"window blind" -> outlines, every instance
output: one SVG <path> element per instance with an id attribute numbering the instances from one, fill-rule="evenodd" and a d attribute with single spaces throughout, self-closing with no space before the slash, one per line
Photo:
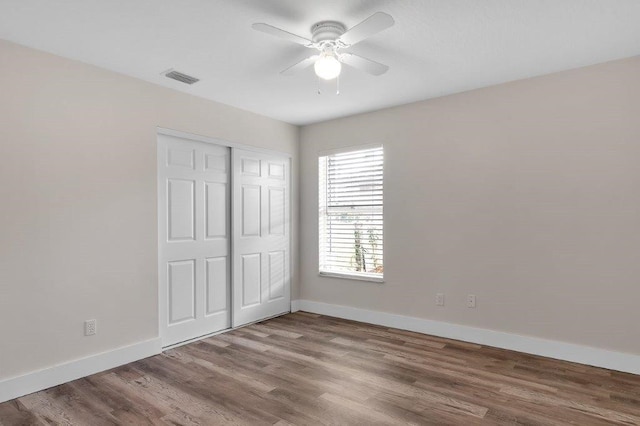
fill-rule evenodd
<path id="1" fill-rule="evenodd" d="M 383 147 L 377 147 L 319 157 L 319 258 L 320 273 L 335 273 L 366 277 L 382 277 L 383 273 Z"/>

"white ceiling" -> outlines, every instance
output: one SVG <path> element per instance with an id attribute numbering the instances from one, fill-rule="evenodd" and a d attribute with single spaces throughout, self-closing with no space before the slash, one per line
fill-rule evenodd
<path id="1" fill-rule="evenodd" d="M 306 124 L 558 71 L 640 54 L 640 0 L 630 0 L 307 0 L 0 0 L 0 38 L 92 64 L 165 86 L 295 124 Z M 389 65 L 389 72 L 377 78 L 346 67 L 341 78 L 341 95 L 318 95 L 316 79 L 312 67 L 293 77 L 280 76 L 279 71 L 307 56 L 311 50 L 252 30 L 251 23 L 264 22 L 310 38 L 310 27 L 319 20 L 338 20 L 350 27 L 378 10 L 393 15 L 396 25 L 352 47 L 350 51 Z M 170 68 L 201 78 L 195 86 L 187 86 L 160 75 Z"/>

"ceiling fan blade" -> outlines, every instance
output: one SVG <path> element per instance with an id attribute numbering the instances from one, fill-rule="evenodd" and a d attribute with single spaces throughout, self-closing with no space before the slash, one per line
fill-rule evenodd
<path id="1" fill-rule="evenodd" d="M 314 64 L 317 59 L 318 59 L 319 55 L 313 55 L 307 58 L 306 58 L 287 68 L 280 73 L 286 75 L 292 75 L 299 71 L 300 71 Z"/>
<path id="2" fill-rule="evenodd" d="M 278 28 L 264 23 L 254 23 L 251 27 L 255 30 L 275 36 L 286 40 L 306 46 L 313 44 L 311 40 L 305 38 Z"/>
<path id="3" fill-rule="evenodd" d="M 395 21 L 390 15 L 382 12 L 377 12 L 350 29 L 339 37 L 339 40 L 348 45 L 353 45 L 377 33 L 394 25 Z"/>
<path id="4" fill-rule="evenodd" d="M 384 74 L 389 68 L 388 66 L 354 54 L 350 53 L 345 53 L 341 55 L 340 60 L 344 63 L 350 66 L 376 76 Z"/>

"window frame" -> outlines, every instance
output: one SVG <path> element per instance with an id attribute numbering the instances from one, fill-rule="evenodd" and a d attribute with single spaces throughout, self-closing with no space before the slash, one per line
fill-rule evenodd
<path id="1" fill-rule="evenodd" d="M 322 205 L 320 203 L 320 199 L 324 196 L 321 192 L 322 188 L 322 183 L 318 180 L 318 191 L 317 195 L 318 205 L 318 219 L 317 223 L 318 241 L 318 277 L 336 278 L 376 283 L 385 283 L 384 270 L 381 274 L 373 273 L 333 271 L 325 271 L 321 270 L 321 261 L 322 253 L 320 248 L 322 235 L 321 236 L 320 226 Z M 334 155 L 380 148 L 383 150 L 382 189 L 383 198 L 382 207 L 382 224 L 381 231 L 383 252 L 384 254 L 384 231 L 385 227 L 384 212 L 384 186 L 385 174 L 384 146 L 381 142 L 374 144 L 370 144 L 350 146 L 335 149 L 318 151 L 317 156 L 317 163 L 318 167 L 317 174 L 318 179 L 320 178 L 320 171 L 319 167 L 321 158 Z M 326 198 L 326 186 L 324 195 Z"/>

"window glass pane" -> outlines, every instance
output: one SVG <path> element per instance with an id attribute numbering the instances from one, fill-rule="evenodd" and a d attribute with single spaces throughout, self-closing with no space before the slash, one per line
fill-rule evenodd
<path id="1" fill-rule="evenodd" d="M 377 147 L 319 157 L 319 216 L 320 272 L 327 272 L 363 276 L 382 277 L 383 269 L 383 147 Z"/>

